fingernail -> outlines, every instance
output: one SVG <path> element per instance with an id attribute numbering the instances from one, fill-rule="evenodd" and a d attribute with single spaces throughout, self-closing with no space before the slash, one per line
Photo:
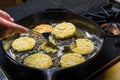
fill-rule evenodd
<path id="1" fill-rule="evenodd" d="M 12 18 L 9 19 L 14 22 L 14 19 Z"/>

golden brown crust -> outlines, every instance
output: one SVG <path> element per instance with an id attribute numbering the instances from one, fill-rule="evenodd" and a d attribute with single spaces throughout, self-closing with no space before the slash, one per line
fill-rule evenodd
<path id="1" fill-rule="evenodd" d="M 76 42 L 75 46 L 72 45 L 71 47 L 72 51 L 80 54 L 87 54 L 91 53 L 94 49 L 94 45 L 92 41 L 88 39 L 77 39 Z"/>
<path id="2" fill-rule="evenodd" d="M 58 51 L 57 47 L 50 43 L 50 42 L 46 42 L 42 44 L 41 47 L 42 50 L 47 52 L 50 53 L 56 53 Z"/>
<path id="3" fill-rule="evenodd" d="M 61 57 L 61 58 L 60 62 L 62 67 L 65 67 L 63 68 L 73 66 L 81 63 L 85 61 L 84 57 L 82 55 L 75 53 L 68 53 L 64 55 Z"/>
<path id="4" fill-rule="evenodd" d="M 21 37 L 16 39 L 15 39 L 12 44 L 12 48 L 18 52 L 20 52 L 30 50 L 34 47 L 36 42 L 35 39 L 28 37 Z"/>
<path id="5" fill-rule="evenodd" d="M 53 62 L 52 64 L 52 60 L 51 57 L 45 54 L 37 53 L 35 53 L 29 56 L 24 59 L 24 64 L 32 67 L 39 68 L 47 69 L 52 66 Z"/>
<path id="6" fill-rule="evenodd" d="M 52 33 L 55 37 L 57 39 L 66 39 L 74 36 L 75 32 L 76 32 L 76 28 L 75 25 L 71 24 L 73 23 L 67 22 L 63 22 L 61 23 L 60 23 L 57 25 L 55 27 L 52 32 Z"/>
<path id="7" fill-rule="evenodd" d="M 51 25 L 45 24 L 41 24 L 37 26 L 36 26 L 33 30 L 40 33 L 48 32 L 52 32 L 53 28 Z"/>

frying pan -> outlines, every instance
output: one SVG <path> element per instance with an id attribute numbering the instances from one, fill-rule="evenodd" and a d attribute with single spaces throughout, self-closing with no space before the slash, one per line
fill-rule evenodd
<path id="1" fill-rule="evenodd" d="M 82 28 L 85 28 L 90 34 L 94 34 L 99 37 L 101 41 L 98 51 L 87 60 L 84 62 L 80 64 L 66 68 L 59 68 L 43 69 L 38 69 L 24 65 L 24 64 L 18 62 L 12 58 L 4 47 L 4 44 L 7 43 L 9 44 L 9 41 L 6 41 L 10 39 L 4 40 L 2 42 L 3 49 L 5 52 L 5 54 L 7 57 L 12 63 L 27 69 L 41 72 L 45 76 L 45 80 L 55 80 L 56 74 L 61 71 L 68 70 L 68 71 L 71 70 L 76 70 L 80 68 L 80 66 L 85 66 L 85 64 L 89 63 L 90 60 L 94 60 L 94 56 L 95 58 L 100 52 L 101 51 L 104 40 L 104 38 L 101 28 L 95 23 L 89 19 L 83 16 L 79 15 L 67 10 L 61 9 L 49 9 L 42 12 L 39 12 L 39 13 L 28 16 L 20 20 L 19 20 L 15 22 L 26 27 L 30 29 L 34 28 L 32 27 L 34 26 L 45 23 L 46 24 L 54 24 L 59 23 L 64 21 L 73 23 L 74 24 L 77 26 L 80 25 L 82 25 Z"/>

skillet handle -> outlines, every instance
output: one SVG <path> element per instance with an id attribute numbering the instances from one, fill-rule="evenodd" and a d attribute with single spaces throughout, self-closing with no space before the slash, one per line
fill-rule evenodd
<path id="1" fill-rule="evenodd" d="M 55 71 L 51 69 L 49 69 L 45 71 L 45 80 L 55 80 Z"/>
<path id="2" fill-rule="evenodd" d="M 52 8 L 54 9 L 48 9 L 44 11 L 46 12 L 72 12 L 70 10 L 62 8 Z"/>
<path id="3" fill-rule="evenodd" d="M 114 45 L 116 48 L 120 48 L 120 40 L 116 40 L 114 44 Z"/>

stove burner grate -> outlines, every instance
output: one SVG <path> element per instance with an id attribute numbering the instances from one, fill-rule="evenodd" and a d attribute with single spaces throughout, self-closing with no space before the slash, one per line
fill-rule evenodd
<path id="1" fill-rule="evenodd" d="M 85 16 L 91 19 L 96 22 L 96 23 L 100 25 L 104 32 L 110 35 L 112 34 L 113 36 L 113 34 L 116 35 L 120 35 L 120 9 L 116 8 L 118 7 L 113 6 L 113 4 L 108 4 L 106 5 L 101 7 L 100 11 L 93 13 L 88 13 L 83 16 Z"/>

